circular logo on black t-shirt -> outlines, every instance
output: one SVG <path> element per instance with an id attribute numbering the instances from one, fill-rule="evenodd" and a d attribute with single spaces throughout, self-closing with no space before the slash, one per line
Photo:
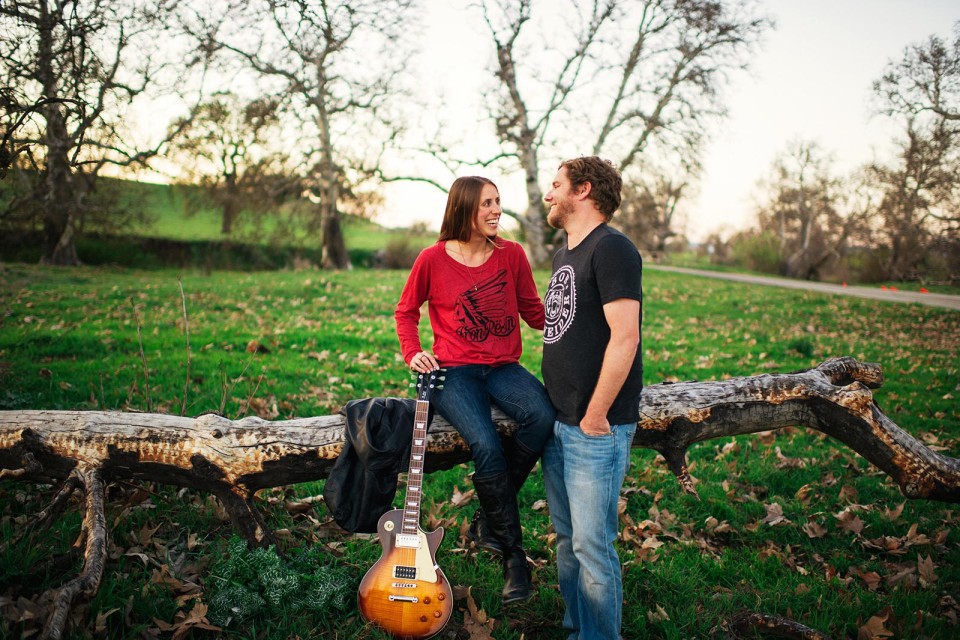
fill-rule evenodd
<path id="1" fill-rule="evenodd" d="M 560 339 L 573 322 L 576 309 L 575 275 L 572 266 L 564 265 L 553 274 L 545 298 L 545 325 L 543 335 L 545 344 L 553 344 Z"/>

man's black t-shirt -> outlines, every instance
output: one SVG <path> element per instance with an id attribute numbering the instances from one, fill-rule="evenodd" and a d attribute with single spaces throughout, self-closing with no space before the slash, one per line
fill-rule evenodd
<path id="1" fill-rule="evenodd" d="M 599 375 L 605 350 L 610 338 L 610 329 L 604 316 L 603 305 L 618 299 L 626 298 L 642 301 L 641 282 L 642 261 L 639 253 L 628 237 L 602 223 L 573 249 L 562 248 L 554 255 L 552 276 L 545 298 L 546 318 L 542 367 L 543 380 L 551 400 L 558 412 L 557 420 L 578 426 L 586 412 Z M 637 349 L 630 374 L 607 414 L 609 424 L 625 424 L 639 421 L 639 401 L 642 388 L 642 346 Z"/>

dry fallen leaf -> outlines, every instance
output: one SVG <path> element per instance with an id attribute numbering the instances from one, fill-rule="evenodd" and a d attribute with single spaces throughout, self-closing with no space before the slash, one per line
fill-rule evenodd
<path id="1" fill-rule="evenodd" d="M 806 484 L 796 491 L 795 498 L 805 505 L 809 504 L 810 500 L 810 494 L 813 490 L 813 488 L 810 484 Z"/>
<path id="2" fill-rule="evenodd" d="M 827 535 L 827 529 L 819 523 L 814 521 L 809 521 L 803 525 L 802 530 L 811 538 L 821 538 Z"/>
<path id="3" fill-rule="evenodd" d="M 495 619 L 489 617 L 484 610 L 478 608 L 475 601 L 472 596 L 471 590 L 469 587 L 466 594 L 467 609 L 464 613 L 464 622 L 463 627 L 469 634 L 470 640 L 494 640 L 492 634 Z"/>
<path id="4" fill-rule="evenodd" d="M 106 620 L 112 614 L 121 610 L 118 608 L 114 608 L 104 612 L 99 613 L 96 617 L 94 625 L 94 633 L 99 634 L 105 634 L 107 630 Z"/>
<path id="5" fill-rule="evenodd" d="M 906 504 L 906 501 L 900 503 L 897 507 L 892 510 L 888 508 L 884 508 L 884 515 L 883 513 L 885 519 L 892 522 L 897 520 L 900 516 Z"/>
<path id="6" fill-rule="evenodd" d="M 915 522 L 910 528 L 905 537 L 905 541 L 908 546 L 921 545 L 926 545 L 930 543 L 929 538 L 924 534 L 917 532 L 918 526 Z"/>
<path id="7" fill-rule="evenodd" d="M 918 562 L 919 582 L 921 587 L 927 588 L 932 587 L 939 577 L 934 573 L 935 565 L 929 555 L 926 558 L 918 557 Z"/>
<path id="8" fill-rule="evenodd" d="M 838 519 L 840 528 L 845 531 L 858 535 L 863 531 L 864 523 L 858 516 L 849 509 L 845 509 L 834 516 Z"/>
<path id="9" fill-rule="evenodd" d="M 269 349 L 256 340 L 254 339 L 249 341 L 246 347 L 246 353 L 270 353 Z"/>
<path id="10" fill-rule="evenodd" d="M 885 628 L 885 624 L 889 618 L 891 612 L 885 611 L 872 617 L 862 626 L 858 630 L 858 640 L 875 640 L 883 638 L 893 637 L 893 632 Z"/>
<path id="11" fill-rule="evenodd" d="M 844 485 L 841 489 L 838 498 L 842 501 L 852 502 L 850 503 L 856 502 L 858 494 L 857 490 L 853 487 L 849 485 Z"/>
<path id="12" fill-rule="evenodd" d="M 783 515 L 782 506 L 778 503 L 773 503 L 768 505 L 764 505 L 766 510 L 767 515 L 762 521 L 762 523 L 772 526 L 785 525 L 792 522 Z"/>
<path id="13" fill-rule="evenodd" d="M 647 611 L 647 615 L 648 619 L 651 623 L 656 623 L 660 622 L 669 621 L 670 618 L 666 611 L 657 603 L 655 611 Z"/>
<path id="14" fill-rule="evenodd" d="M 855 567 L 850 567 L 849 573 L 861 579 L 867 588 L 871 591 L 875 591 L 881 583 L 882 579 L 878 573 L 873 571 L 863 571 Z"/>
<path id="15" fill-rule="evenodd" d="M 458 487 L 456 485 L 454 488 L 453 494 L 450 499 L 451 506 L 460 507 L 468 503 L 472 500 L 475 493 L 474 488 L 461 493 Z"/>

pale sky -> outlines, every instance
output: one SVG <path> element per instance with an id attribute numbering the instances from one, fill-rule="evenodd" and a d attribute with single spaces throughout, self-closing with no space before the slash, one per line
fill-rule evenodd
<path id="1" fill-rule="evenodd" d="M 748 73 L 739 75 L 727 92 L 728 119 L 718 126 L 704 156 L 704 174 L 698 197 L 685 203 L 688 236 L 697 241 L 715 230 L 731 231 L 751 225 L 758 181 L 768 174 L 772 161 L 793 139 L 812 140 L 835 158 L 835 170 L 845 172 L 876 158 L 889 158 L 888 144 L 897 130 L 871 110 L 871 85 L 890 60 L 899 60 L 905 47 L 935 34 L 949 39 L 954 22 L 960 19 L 960 3 L 955 0 L 761 0 L 760 4 L 778 25 L 768 34 Z M 428 52 L 421 62 L 426 67 L 420 89 L 427 97 L 442 94 L 465 119 L 458 126 L 463 139 L 492 137 L 476 97 L 492 58 L 477 11 L 464 10 L 463 3 L 428 0 L 422 41 Z M 434 189 L 409 185 L 389 187 L 387 206 L 379 221 L 388 226 L 403 226 L 420 219 L 433 228 L 438 228 L 446 197 Z M 506 207 L 525 208 L 521 177 L 489 175 L 499 186 Z"/>

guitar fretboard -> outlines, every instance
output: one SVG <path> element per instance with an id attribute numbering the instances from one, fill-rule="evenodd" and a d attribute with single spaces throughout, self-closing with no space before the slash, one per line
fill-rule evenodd
<path id="1" fill-rule="evenodd" d="M 427 426 L 429 402 L 418 399 L 416 403 L 416 407 L 406 492 L 404 502 L 404 515 L 402 529 L 402 533 L 416 535 L 419 523 L 424 463 L 426 448 Z"/>

